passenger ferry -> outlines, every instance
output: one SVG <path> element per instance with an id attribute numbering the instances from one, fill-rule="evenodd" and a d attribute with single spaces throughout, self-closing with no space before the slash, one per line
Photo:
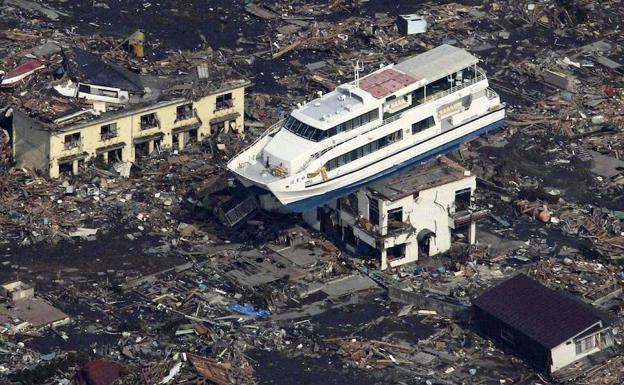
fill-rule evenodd
<path id="1" fill-rule="evenodd" d="M 386 66 L 360 79 L 356 69 L 355 81 L 339 86 L 333 91 L 298 107 L 285 119 L 276 124 L 250 146 L 231 159 L 227 166 L 245 186 L 257 186 L 270 192 L 291 211 L 302 212 L 323 204 L 353 191 L 369 183 L 458 147 L 462 142 L 501 126 L 505 117 L 505 108 L 496 92 L 490 88 L 484 71 L 477 65 L 479 60 L 465 50 L 448 45 L 443 45 L 394 65 Z"/>

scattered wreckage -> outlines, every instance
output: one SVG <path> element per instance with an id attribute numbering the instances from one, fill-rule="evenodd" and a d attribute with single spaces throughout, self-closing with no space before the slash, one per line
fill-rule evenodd
<path id="1" fill-rule="evenodd" d="M 1 32 L 3 85 L 0 95 L 0 240 L 4 279 L 35 286 L 42 301 L 70 317 L 67 321 L 42 325 L 27 321 L 23 313 L 10 313 L 11 322 L 3 323 L 0 375 L 12 383 L 106 384 L 187 383 L 246 384 L 302 380 L 365 384 L 377 382 L 551 384 L 609 385 L 623 381 L 621 338 L 596 361 L 584 360 L 553 379 L 530 368 L 508 350 L 475 332 L 470 319 L 470 301 L 500 282 L 522 271 L 549 287 L 568 292 L 614 316 L 621 330 L 624 243 L 622 201 L 622 36 L 612 22 L 624 16 L 621 2 L 494 1 L 477 5 L 424 3 L 398 13 L 362 2 L 336 0 L 329 3 L 245 3 L 217 9 L 221 26 L 261 23 L 240 32 L 234 46 L 210 49 L 205 36 L 202 48 L 191 52 L 176 49 L 155 60 L 154 51 L 169 49 L 148 30 L 123 37 L 79 34 L 54 23 L 72 13 L 72 1 L 51 6 L 29 1 L 5 1 L 0 8 L 4 19 L 18 24 Z M 469 246 L 460 236 L 447 254 L 381 272 L 378 262 L 336 247 L 329 237 L 298 226 L 298 219 L 264 212 L 246 195 L 231 194 L 225 163 L 295 105 L 351 79 L 356 59 L 371 69 L 442 44 L 456 44 L 482 57 L 493 87 L 508 104 L 507 130 L 470 143 L 453 158 L 478 176 L 477 205 L 488 209 L 479 226 L 476 245 Z M 95 164 L 84 168 L 81 174 L 54 181 L 32 169 L 15 168 L 8 120 L 12 107 L 66 109 L 60 100 L 34 97 L 41 89 L 34 87 L 57 63 L 38 64 L 41 56 L 60 58 L 61 47 L 70 42 L 135 72 L 165 77 L 177 72 L 202 74 L 213 68 L 235 68 L 257 85 L 246 101 L 244 132 L 221 132 L 176 152 L 156 152 L 129 167 Z M 192 97 L 192 85 L 175 83 L 172 92 Z M 56 86 L 70 98 L 80 89 L 61 81 Z M 136 12 L 151 12 L 155 7 L 147 1 Z M 405 21 L 414 21 L 415 30 L 401 28 Z M 92 6 L 110 7 L 105 0 Z"/>

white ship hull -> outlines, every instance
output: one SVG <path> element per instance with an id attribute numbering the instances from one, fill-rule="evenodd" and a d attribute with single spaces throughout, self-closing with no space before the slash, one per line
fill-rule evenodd
<path id="1" fill-rule="evenodd" d="M 266 184 L 237 175 L 242 184 L 247 187 L 255 186 L 272 193 L 285 207 L 294 212 L 302 212 L 313 208 L 350 193 L 367 184 L 390 176 L 457 148 L 462 143 L 475 137 L 501 127 L 505 117 L 505 112 L 502 108 L 460 127 L 449 131 L 423 143 L 418 144 L 399 153 L 391 154 L 385 159 L 360 170 L 340 175 L 323 182 L 308 186 L 302 185 L 299 189 L 287 188 L 283 185 L 279 189 L 279 182 Z"/>
<path id="2" fill-rule="evenodd" d="M 352 192 L 369 183 L 384 178 L 456 148 L 463 142 L 501 126 L 505 117 L 505 110 L 497 94 L 489 88 L 485 74 L 474 65 L 476 59 L 469 56 L 467 65 L 474 66 L 469 78 L 430 94 L 421 84 L 430 84 L 425 79 L 420 82 L 406 75 L 410 73 L 417 75 L 421 64 L 414 69 L 406 65 L 383 70 L 372 82 L 382 82 L 389 78 L 395 85 L 403 80 L 407 94 L 399 89 L 389 98 L 383 93 L 389 91 L 375 84 L 338 90 L 332 95 L 291 114 L 297 127 L 281 122 L 228 163 L 228 167 L 246 187 L 256 186 L 273 194 L 285 206 L 293 212 L 306 211 Z M 339 106 L 333 120 L 325 115 L 315 120 L 309 118 L 320 111 L 335 110 Z M 455 49 L 447 47 L 439 51 L 443 61 L 446 54 L 466 56 Z M 435 79 L 440 75 L 438 69 L 433 66 L 426 71 Z M 466 66 L 459 63 L 452 73 Z M 445 60 L 447 66 L 455 65 L 453 60 Z M 352 93 L 359 92 L 358 99 L 352 97 Z M 418 89 L 425 92 L 419 96 Z"/>

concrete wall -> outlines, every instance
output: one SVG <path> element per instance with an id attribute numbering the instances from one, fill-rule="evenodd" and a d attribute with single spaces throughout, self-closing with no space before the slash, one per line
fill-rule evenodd
<path id="1" fill-rule="evenodd" d="M 568 365 L 576 360 L 575 346 L 574 341 L 570 340 L 552 349 L 551 350 L 552 363 L 551 367 L 551 371 L 555 371 Z"/>
<path id="2" fill-rule="evenodd" d="M 202 121 L 202 125 L 206 125 L 209 133 L 211 119 L 222 117 L 229 114 L 238 113 L 239 115 L 233 128 L 240 133 L 244 127 L 244 109 L 245 87 L 240 87 L 235 89 L 217 93 L 212 95 L 208 95 L 196 102 L 196 106 L 199 117 Z M 216 101 L 217 97 L 228 93 L 232 93 L 233 107 L 231 108 L 216 110 Z M 227 121 L 225 123 L 225 130 L 226 132 L 230 129 Z"/>
<path id="3" fill-rule="evenodd" d="M 449 215 L 453 210 L 456 192 L 463 189 L 470 188 L 473 195 L 476 185 L 476 177 L 472 176 L 455 182 L 450 183 L 431 189 L 421 191 L 411 207 L 407 206 L 403 208 L 404 221 L 408 220 L 416 229 L 416 233 L 426 229 L 431 231 L 437 235 L 431 238 L 429 254 L 434 255 L 445 252 L 450 249 L 451 243 L 451 232 L 449 219 Z M 395 203 L 389 206 L 388 209 L 393 209 L 401 206 Z M 387 217 L 385 222 L 387 226 Z"/>
<path id="4" fill-rule="evenodd" d="M 404 291 L 400 289 L 390 286 L 388 289 L 389 298 L 396 301 L 408 304 L 412 304 L 423 310 L 434 310 L 439 314 L 447 317 L 465 319 L 469 314 L 470 306 L 448 300 L 438 299 L 430 296 L 426 296 L 420 293 Z"/>
<path id="5" fill-rule="evenodd" d="M 66 128 L 61 132 L 53 132 L 32 128 L 34 122 L 26 123 L 22 119 L 14 120 L 17 142 L 15 148 L 16 159 L 21 159 L 24 166 L 41 168 L 52 178 L 59 177 L 59 159 L 78 156 L 85 153 L 85 160 L 96 158 L 99 149 L 122 144 L 122 161 L 136 161 L 135 141 L 162 133 L 161 148 L 171 148 L 177 144 L 179 149 L 183 149 L 185 133 L 179 133 L 175 144 L 174 139 L 176 129 L 197 125 L 197 138 L 201 141 L 211 134 L 211 120 L 238 113 L 231 128 L 241 132 L 244 126 L 244 97 L 245 87 L 238 88 L 203 97 L 196 101 L 179 101 L 172 103 L 163 103 L 123 116 L 117 116 L 82 125 Z M 190 118 L 177 121 L 176 107 L 190 103 L 195 113 Z M 160 126 L 141 130 L 141 116 L 155 113 Z M 216 109 L 216 97 L 227 93 L 232 93 L 233 106 L 229 108 Z M 109 139 L 102 139 L 100 127 L 116 122 L 117 128 L 117 136 Z M 80 133 L 80 146 L 73 148 L 65 148 L 65 136 Z M 223 122 L 226 133 L 230 128 L 230 119 Z M 150 151 L 155 146 L 152 139 L 148 144 Z"/>
<path id="6" fill-rule="evenodd" d="M 476 188 L 476 177 L 470 176 L 463 179 L 419 192 L 418 197 L 408 196 L 395 201 L 389 201 L 379 200 L 380 222 L 378 231 L 379 235 L 384 236 L 384 250 L 381 250 L 382 260 L 382 269 L 398 266 L 418 260 L 419 253 L 417 237 L 420 231 L 427 230 L 433 232 L 437 236 L 430 238 L 429 255 L 436 255 L 447 251 L 451 248 L 452 236 L 449 215 L 454 211 L 455 193 L 460 190 L 470 188 L 472 195 Z M 388 212 L 402 207 L 402 221 L 410 224 L 414 230 L 402 232 L 396 235 L 388 235 Z M 405 255 L 403 259 L 387 260 L 387 249 L 398 245 L 405 245 Z M 369 193 L 362 198 L 358 195 L 360 214 L 369 220 Z M 376 244 L 366 242 L 372 246 Z"/>
<path id="7" fill-rule="evenodd" d="M 17 167 L 21 167 L 39 170 L 46 173 L 48 172 L 48 166 L 50 155 L 50 150 L 49 131 L 41 126 L 40 124 L 21 111 L 14 110 L 13 115 L 13 154 Z"/>
<path id="8" fill-rule="evenodd" d="M 426 230 L 433 232 L 436 236 L 431 238 L 428 255 L 433 255 L 445 252 L 450 249 L 452 238 L 450 215 L 454 213 L 455 195 L 457 191 L 467 189 L 473 194 L 476 188 L 476 176 L 468 176 L 457 181 L 420 191 L 417 197 L 410 195 L 394 201 L 385 200 L 376 196 L 368 188 L 363 188 L 355 192 L 357 199 L 357 215 L 343 208 L 338 214 L 340 227 L 351 227 L 358 242 L 363 243 L 379 251 L 381 258 L 381 268 L 394 267 L 417 261 L 419 257 L 418 237 L 419 231 Z M 402 221 L 411 225 L 412 229 L 396 231 L 389 235 L 388 222 L 388 211 L 402 207 Z M 369 207 L 371 199 L 378 199 L 379 213 L 379 224 L 366 231 L 356 225 L 357 217 L 363 218 L 372 224 Z M 302 216 L 303 220 L 317 230 L 321 228 L 316 216 L 316 209 L 305 212 Z M 388 250 L 398 245 L 405 245 L 404 257 L 400 258 L 388 259 Z M 337 210 L 335 201 L 326 205 L 328 209 Z M 379 247 L 380 241 L 383 246 Z"/>

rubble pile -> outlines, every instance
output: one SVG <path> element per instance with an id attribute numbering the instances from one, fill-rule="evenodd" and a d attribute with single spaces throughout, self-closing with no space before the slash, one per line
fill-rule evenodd
<path id="1" fill-rule="evenodd" d="M 64 85 L 59 72 L 70 47 L 82 49 L 161 84 L 164 97 L 198 98 L 211 90 L 211 81 L 192 82 L 187 77 L 205 72 L 225 81 L 242 73 L 256 83 L 247 97 L 245 129 L 240 135 L 219 132 L 181 151 L 162 152 L 135 163 L 108 167 L 90 163 L 82 174 L 53 181 L 27 169 L 13 168 L 9 129 L 0 129 L 0 239 L 5 277 L 35 280 L 42 297 L 71 316 L 71 324 L 44 328 L 29 327 L 18 320 L 2 321 L 0 374 L 16 384 L 71 383 L 102 361 L 121 367 L 116 384 L 220 384 L 288 383 L 314 375 L 310 383 L 331 382 L 369 384 L 380 382 L 432 384 L 483 383 L 608 385 L 622 382 L 621 336 L 617 336 L 613 357 L 587 367 L 579 366 L 558 380 L 543 377 L 500 346 L 472 331 L 470 301 L 489 287 L 520 272 L 526 272 L 549 287 L 572 293 L 610 313 L 621 330 L 624 241 L 623 81 L 624 41 L 618 21 L 624 18 L 623 2 L 559 1 L 414 2 L 408 6 L 341 0 L 326 2 L 233 2 L 209 9 L 211 35 L 227 35 L 231 42 L 213 45 L 201 29 L 195 31 L 202 43 L 191 49 L 182 41 L 171 47 L 155 33 L 121 29 L 114 34 L 101 32 L 111 4 L 101 0 L 88 6 L 101 8 L 102 21 L 81 22 L 80 29 L 67 23 L 77 0 L 57 3 L 7 0 L 1 5 L 0 64 L 6 86 L 0 90 L 0 127 L 15 107 L 52 121 L 55 113 L 92 106 L 77 99 L 58 96 L 52 88 Z M 224 166 L 228 159 L 254 140 L 299 104 L 354 78 L 355 67 L 368 71 L 444 43 L 457 45 L 479 56 L 493 86 L 508 105 L 508 129 L 471 142 L 452 157 L 479 176 L 478 204 L 488 208 L 488 220 L 479 225 L 477 246 L 468 247 L 460 235 L 451 253 L 380 273 L 375 262 L 301 227 L 298 218 L 256 212 L 240 224 L 224 226 L 218 211 L 235 196 Z M 83 262 L 85 269 L 58 265 L 58 256 L 38 253 L 35 261 L 10 255 L 39 246 L 62 245 L 64 255 L 96 243 L 82 241 L 138 242 L 114 261 L 118 265 L 101 268 L 99 257 Z M 414 12 L 426 20 L 426 32 L 405 35 L 396 24 L 398 14 Z M 164 2 L 157 7 L 168 17 L 195 17 L 198 12 Z M 157 6 L 146 1 L 135 12 L 143 16 Z M 27 77 L 15 82 L 14 72 L 19 68 Z M 53 260 L 55 266 L 34 268 Z M 179 37 L 171 30 L 167 41 Z M 149 247 L 137 241 L 150 238 Z"/>
<path id="2" fill-rule="evenodd" d="M 212 159 L 209 149 L 198 147 L 178 156 L 152 158 L 131 170 L 132 177 L 126 179 L 113 170 L 91 168 L 85 173 L 73 179 L 53 182 L 26 170 L 7 170 L 2 177 L 0 219 L 4 243 L 13 240 L 24 245 L 45 240 L 53 242 L 69 238 L 87 238 L 108 232 L 122 224 L 128 230 L 127 237 L 135 237 L 142 233 L 159 233 L 165 236 L 179 234 L 183 227 L 175 217 L 189 207 L 194 207 L 192 203 L 203 197 L 200 193 L 206 181 L 222 171 L 204 160 Z M 188 183 L 191 179 L 197 181 L 196 185 Z M 28 200 L 29 204 L 24 204 L 24 199 Z"/>
<path id="3" fill-rule="evenodd" d="M 614 267 L 597 262 L 577 261 L 567 258 L 561 261 L 550 258 L 541 261 L 534 267 L 531 270 L 532 275 L 551 286 L 570 292 L 583 297 L 592 302 L 604 297 L 616 291 L 621 289 L 622 275 L 618 276 L 618 269 Z"/>

